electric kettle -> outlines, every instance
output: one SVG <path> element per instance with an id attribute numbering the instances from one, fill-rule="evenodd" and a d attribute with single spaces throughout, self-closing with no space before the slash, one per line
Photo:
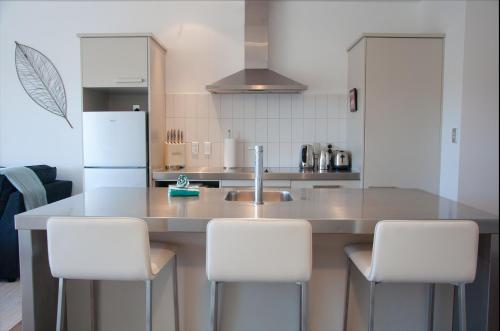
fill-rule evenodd
<path id="1" fill-rule="evenodd" d="M 305 144 L 300 146 L 300 161 L 299 165 L 301 169 L 311 169 L 314 167 L 314 163 L 313 146 L 309 144 Z"/>

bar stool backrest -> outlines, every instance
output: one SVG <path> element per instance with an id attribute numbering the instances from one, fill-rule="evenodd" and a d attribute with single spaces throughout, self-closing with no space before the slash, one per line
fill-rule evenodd
<path id="1" fill-rule="evenodd" d="M 303 220 L 249 219 L 214 219 L 209 222 L 207 229 L 207 245 L 206 270 L 208 279 L 212 281 L 243 282 L 305 282 L 310 278 L 312 267 L 312 232 L 310 222 Z"/>
<path id="2" fill-rule="evenodd" d="M 475 279 L 477 259 L 479 230 L 477 224 L 471 221 L 417 221 L 405 220 L 403 221 L 382 221 L 378 222 L 375 229 L 370 278 L 377 282 L 411 282 L 434 283 L 446 283 L 459 284 L 471 282 Z"/>
<path id="3" fill-rule="evenodd" d="M 47 227 L 48 253 L 51 272 L 54 277 L 72 279 L 111 280 L 146 280 L 152 278 L 148 229 L 144 220 L 132 218 L 70 217 L 53 217 L 48 220 Z"/>

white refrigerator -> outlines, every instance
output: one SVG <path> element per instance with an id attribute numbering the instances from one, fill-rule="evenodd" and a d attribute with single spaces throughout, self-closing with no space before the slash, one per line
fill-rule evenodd
<path id="1" fill-rule="evenodd" d="M 83 112 L 83 140 L 84 162 L 84 190 L 88 191 L 100 187 L 147 187 L 147 137 L 146 112 L 120 111 L 99 111 L 97 112 Z"/>

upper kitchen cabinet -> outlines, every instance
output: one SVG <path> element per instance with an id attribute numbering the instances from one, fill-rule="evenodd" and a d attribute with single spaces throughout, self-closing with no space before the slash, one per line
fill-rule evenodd
<path id="1" fill-rule="evenodd" d="M 150 181 L 153 169 L 163 168 L 163 143 L 165 139 L 165 80 L 166 48 L 151 33 L 114 34 L 100 33 L 78 34 L 81 40 L 82 104 L 84 132 L 91 132 L 90 139 L 84 141 L 84 151 L 88 149 L 92 152 L 102 147 L 100 141 L 96 141 L 93 133 L 101 127 L 102 135 L 111 141 L 112 148 L 123 148 L 119 144 L 124 142 L 113 136 L 112 132 L 103 124 L 111 124 L 115 129 L 115 134 L 127 134 L 126 125 L 122 126 L 123 130 L 119 133 L 118 129 L 120 122 L 125 123 L 126 118 L 134 118 L 136 122 L 129 125 L 144 125 L 144 137 L 138 138 L 147 148 L 147 160 L 138 165 L 142 167 L 146 163 Z M 130 163 L 116 164 L 104 159 L 103 164 L 107 166 L 130 167 Z M 128 180 L 119 175 L 120 183 L 134 183 L 133 179 Z M 128 112 L 144 112 L 145 114 L 132 115 Z M 87 164 L 85 160 L 84 166 L 93 168 L 94 164 Z M 106 183 L 110 183 L 114 179 L 110 176 Z M 134 152 L 144 154 L 142 150 Z"/>
<path id="2" fill-rule="evenodd" d="M 415 35 L 411 34 L 365 34 L 348 49 L 348 90 L 357 89 L 357 111 L 349 112 L 347 118 L 347 147 L 351 150 L 354 168 L 360 169 L 363 187 L 391 187 L 418 188 L 434 193 L 439 193 L 441 140 L 442 89 L 444 36 L 440 34 Z"/>
<path id="3" fill-rule="evenodd" d="M 148 87 L 148 36 L 122 36 L 114 35 L 106 36 L 94 34 L 80 34 L 81 40 L 82 74 L 82 87 L 97 88 L 122 87 Z"/>

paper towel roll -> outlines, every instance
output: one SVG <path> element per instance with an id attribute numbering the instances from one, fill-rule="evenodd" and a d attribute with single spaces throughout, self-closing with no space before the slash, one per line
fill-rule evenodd
<path id="1" fill-rule="evenodd" d="M 233 138 L 225 138 L 224 141 L 224 168 L 235 168 L 236 166 L 236 140 Z"/>

